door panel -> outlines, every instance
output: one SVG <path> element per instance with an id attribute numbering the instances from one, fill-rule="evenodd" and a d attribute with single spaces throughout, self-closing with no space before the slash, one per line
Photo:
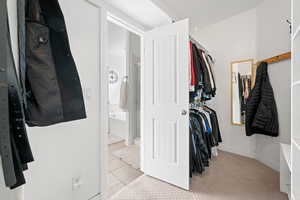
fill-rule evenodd
<path id="1" fill-rule="evenodd" d="M 144 166 L 144 170 L 146 174 L 183 188 L 189 190 L 189 120 L 188 116 L 189 94 L 188 82 L 189 78 L 189 31 L 188 20 L 184 20 L 179 22 L 155 29 L 146 33 L 144 39 L 145 54 L 144 57 L 145 66 L 144 73 L 144 95 L 144 132 L 143 147 L 145 152 L 143 161 Z"/>

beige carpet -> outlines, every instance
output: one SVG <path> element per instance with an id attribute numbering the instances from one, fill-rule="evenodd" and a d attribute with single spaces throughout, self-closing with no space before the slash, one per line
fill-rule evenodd
<path id="1" fill-rule="evenodd" d="M 279 174 L 273 170 L 263 165 L 255 160 L 232 154 L 223 152 L 220 152 L 219 157 L 212 162 L 206 173 L 200 176 L 194 176 L 191 180 L 191 190 L 189 191 L 182 190 L 176 187 L 148 176 L 142 176 L 124 188 L 118 193 L 111 198 L 111 200 L 288 200 L 287 196 L 279 191 Z"/>

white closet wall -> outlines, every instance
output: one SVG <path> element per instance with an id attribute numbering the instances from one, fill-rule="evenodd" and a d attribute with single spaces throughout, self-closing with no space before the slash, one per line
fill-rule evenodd
<path id="1" fill-rule="evenodd" d="M 300 15 L 299 11 L 300 7 L 300 2 L 297 0 L 293 0 L 293 14 L 292 18 L 293 24 L 292 49 L 293 56 L 292 63 L 292 195 L 294 200 L 300 199 L 300 125 L 299 121 L 300 117 Z"/>
<path id="2" fill-rule="evenodd" d="M 256 159 L 278 171 L 279 171 L 280 143 L 290 144 L 291 131 L 291 127 L 290 123 L 291 119 L 290 113 L 291 105 L 291 94 L 290 90 L 291 76 L 290 77 L 291 69 L 291 62 L 289 60 L 269 65 L 269 73 L 270 79 L 273 89 L 278 111 L 279 123 L 279 137 L 274 138 L 262 135 L 257 135 L 256 144 Z M 290 0 L 265 0 L 257 6 L 257 57 L 258 61 L 267 58 L 290 51 L 291 47 L 290 42 L 290 34 L 289 26 L 286 22 L 286 20 L 291 18 L 291 4 Z"/>

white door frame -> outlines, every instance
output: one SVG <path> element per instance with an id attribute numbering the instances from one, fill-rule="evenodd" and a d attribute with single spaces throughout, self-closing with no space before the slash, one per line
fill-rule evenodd
<path id="1" fill-rule="evenodd" d="M 99 40 L 98 38 L 99 45 L 98 49 L 100 54 L 98 58 L 99 74 L 99 114 L 100 118 L 99 123 L 99 147 L 100 145 L 99 154 L 99 161 L 100 171 L 99 176 L 100 174 L 99 181 L 100 179 L 99 191 L 100 193 L 98 198 L 103 200 L 106 195 L 107 182 L 107 178 L 106 172 L 108 168 L 107 164 L 108 158 L 107 154 L 108 150 L 107 146 L 108 136 L 107 138 L 108 130 L 108 120 L 106 116 L 108 116 L 108 86 L 107 81 L 108 83 L 108 76 L 105 74 L 108 74 L 108 70 L 106 66 L 107 55 L 106 51 L 107 47 L 107 22 L 106 18 L 107 14 L 107 10 L 105 6 L 97 1 L 91 0 L 86 0 L 89 4 L 97 8 L 99 13 L 98 18 L 99 16 Z"/>
<path id="2" fill-rule="evenodd" d="M 107 174 L 108 166 L 108 135 L 109 105 L 108 84 L 109 86 L 108 73 L 107 57 L 108 53 L 108 25 L 107 27 L 108 18 L 118 24 L 136 34 L 141 36 L 141 71 L 143 71 L 143 57 L 144 59 L 143 50 L 143 35 L 146 28 L 141 25 L 133 19 L 129 17 L 121 11 L 115 8 L 103 0 L 86 0 L 89 4 L 99 9 L 99 21 L 100 25 L 99 36 L 99 51 L 100 53 L 98 62 L 100 67 L 99 74 L 100 79 L 99 82 L 100 87 L 99 96 L 100 101 L 99 106 L 100 119 L 99 124 L 100 144 L 99 154 L 100 170 L 99 176 L 100 182 L 100 186 L 99 190 L 100 194 L 99 199 L 105 199 L 108 185 L 108 178 Z M 142 112 L 143 108 L 143 99 L 144 93 L 142 89 L 141 96 L 141 164 L 143 157 L 143 116 Z M 141 76 L 141 89 L 143 86 L 143 79 Z M 141 166 L 142 171 L 144 166 Z"/>
<path id="3" fill-rule="evenodd" d="M 126 20 L 116 15 L 111 11 L 108 11 L 107 14 L 106 28 L 105 29 L 107 30 L 107 23 L 108 21 L 113 23 L 139 36 L 140 36 L 141 46 L 141 69 L 143 69 L 143 39 L 145 31 L 137 27 Z M 132 144 L 131 140 L 130 139 L 133 135 L 132 128 L 130 125 L 132 118 L 131 120 L 130 114 L 128 114 L 129 126 L 128 125 L 129 129 L 127 136 L 126 134 L 126 143 L 130 145 Z M 140 161 L 142 164 L 143 154 L 143 148 L 142 141 L 141 144 L 141 149 L 140 154 L 141 158 Z M 141 91 L 140 96 L 141 94 L 141 113 L 142 113 L 142 105 L 143 103 L 142 98 L 143 96 Z M 143 136 L 142 125 L 141 124 L 141 142 L 142 140 Z M 140 116 L 141 118 L 140 123 L 142 124 L 143 119 L 143 115 L 141 114 Z M 107 146 L 105 152 L 106 156 L 108 156 L 108 151 Z M 107 64 L 105 65 L 106 71 L 109 71 L 108 66 Z M 106 79 L 106 84 L 108 88 L 109 83 L 108 79 Z M 109 120 L 109 114 L 107 114 L 107 120 Z M 108 52 L 107 45 L 105 51 Z M 105 162 L 108 163 L 108 160 Z M 108 35 L 107 37 L 104 37 L 107 39 Z M 103 86 L 104 85 L 100 86 L 103 87 Z M 106 32 L 107 35 L 107 31 Z M 107 133 L 106 136 L 107 137 Z"/>

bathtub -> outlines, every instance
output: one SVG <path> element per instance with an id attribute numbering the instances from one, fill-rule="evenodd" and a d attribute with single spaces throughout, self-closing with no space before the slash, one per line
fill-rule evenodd
<path id="1" fill-rule="evenodd" d="M 120 111 L 111 111 L 109 114 L 109 134 L 116 136 L 119 138 L 124 139 L 127 137 L 129 130 L 128 123 L 126 115 L 126 112 Z"/>
<path id="2" fill-rule="evenodd" d="M 112 119 L 123 121 L 126 121 L 126 114 L 127 114 L 126 112 L 118 111 L 111 111 L 109 114 L 109 118 Z"/>

